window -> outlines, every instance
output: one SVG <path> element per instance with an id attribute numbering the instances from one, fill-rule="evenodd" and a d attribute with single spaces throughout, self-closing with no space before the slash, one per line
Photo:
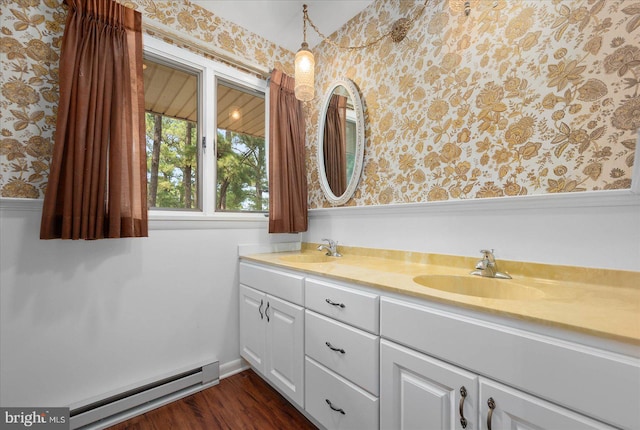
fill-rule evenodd
<path id="1" fill-rule="evenodd" d="M 147 36 L 145 43 L 144 73 L 148 195 L 148 207 L 155 213 L 196 216 L 220 213 L 260 213 L 268 210 L 267 151 L 265 94 L 267 81 Z"/>
<path id="2" fill-rule="evenodd" d="M 346 172 L 354 172 L 355 166 L 357 131 L 356 115 L 352 103 L 349 102 L 347 107 L 346 116 Z M 347 182 L 352 178 L 347 177 Z"/>
<path id="3" fill-rule="evenodd" d="M 148 204 L 149 208 L 191 209 L 198 208 L 198 118 L 198 75 L 190 70 L 181 70 L 178 66 L 163 64 L 148 56 L 144 62 L 146 142 L 147 158 Z"/>
<path id="4" fill-rule="evenodd" d="M 217 84 L 217 188 L 216 211 L 268 211 L 268 184 L 266 172 L 265 117 L 265 108 L 264 93 L 260 93 L 240 87 L 230 82 L 220 79 Z"/>

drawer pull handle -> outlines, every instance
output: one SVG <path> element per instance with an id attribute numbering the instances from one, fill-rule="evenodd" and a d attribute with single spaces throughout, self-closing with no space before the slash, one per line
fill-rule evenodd
<path id="1" fill-rule="evenodd" d="M 325 399 L 326 403 L 328 404 L 331 409 L 342 414 L 342 415 L 346 415 L 346 413 L 343 409 L 339 408 L 337 408 L 334 406 L 333 405 L 329 399 Z"/>
<path id="2" fill-rule="evenodd" d="M 268 312 L 270 304 L 268 301 L 267 304 L 265 311 L 265 315 L 267 319 L 267 322 L 270 322 L 270 318 Z"/>
<path id="3" fill-rule="evenodd" d="M 333 306 L 337 306 L 341 308 L 345 308 L 345 305 L 342 303 L 338 303 L 334 302 L 331 300 L 327 298 L 325 301 L 329 304 Z"/>
<path id="4" fill-rule="evenodd" d="M 488 408 L 489 406 L 489 411 L 487 417 L 487 429 L 490 430 L 492 429 L 491 424 L 492 419 L 492 415 L 496 405 L 494 399 L 490 397 L 487 402 Z"/>
<path id="5" fill-rule="evenodd" d="M 345 350 L 341 348 L 337 348 L 331 345 L 329 341 L 325 342 L 326 346 L 330 348 L 331 350 L 345 354 Z"/>
<path id="6" fill-rule="evenodd" d="M 461 396 L 459 404 L 460 424 L 464 430 L 467 426 L 467 421 L 464 415 L 463 409 L 465 400 L 467 393 L 466 389 L 463 385 L 460 389 L 460 396 Z"/>
<path id="7" fill-rule="evenodd" d="M 263 321 L 264 317 L 262 310 L 262 309 L 264 303 L 262 298 L 261 301 L 259 308 L 259 312 L 261 317 L 261 321 L 262 319 Z"/>

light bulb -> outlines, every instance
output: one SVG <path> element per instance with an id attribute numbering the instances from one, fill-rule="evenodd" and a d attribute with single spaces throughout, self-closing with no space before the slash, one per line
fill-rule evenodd
<path id="1" fill-rule="evenodd" d="M 312 52 L 308 48 L 307 44 L 303 42 L 301 49 L 296 53 L 295 60 L 295 95 L 298 100 L 307 101 L 314 99 L 314 74 L 315 60 Z"/>

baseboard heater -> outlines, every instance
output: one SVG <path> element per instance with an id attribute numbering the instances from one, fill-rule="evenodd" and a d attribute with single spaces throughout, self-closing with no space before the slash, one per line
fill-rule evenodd
<path id="1" fill-rule="evenodd" d="M 219 383 L 219 361 L 196 367 L 190 370 L 182 371 L 176 374 L 123 392 L 70 410 L 70 428 L 87 430 L 105 428 L 164 405 Z"/>

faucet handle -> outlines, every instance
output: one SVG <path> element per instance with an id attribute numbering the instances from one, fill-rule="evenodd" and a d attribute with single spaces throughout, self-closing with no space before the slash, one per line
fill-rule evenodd
<path id="1" fill-rule="evenodd" d="M 335 257 L 341 257 L 342 255 L 338 252 L 337 248 L 338 242 L 331 239 L 321 239 L 329 244 L 327 245 L 320 245 L 317 250 L 327 249 L 327 251 L 326 255 L 332 256 Z"/>
<path id="2" fill-rule="evenodd" d="M 497 267 L 497 263 L 493 254 L 494 250 L 493 249 L 489 250 L 484 249 L 479 251 L 482 253 L 482 258 L 477 262 L 475 268 L 476 270 L 471 272 L 471 274 L 476 275 L 487 277 L 496 278 L 507 279 L 511 279 L 511 276 L 506 273 L 499 272 Z"/>

